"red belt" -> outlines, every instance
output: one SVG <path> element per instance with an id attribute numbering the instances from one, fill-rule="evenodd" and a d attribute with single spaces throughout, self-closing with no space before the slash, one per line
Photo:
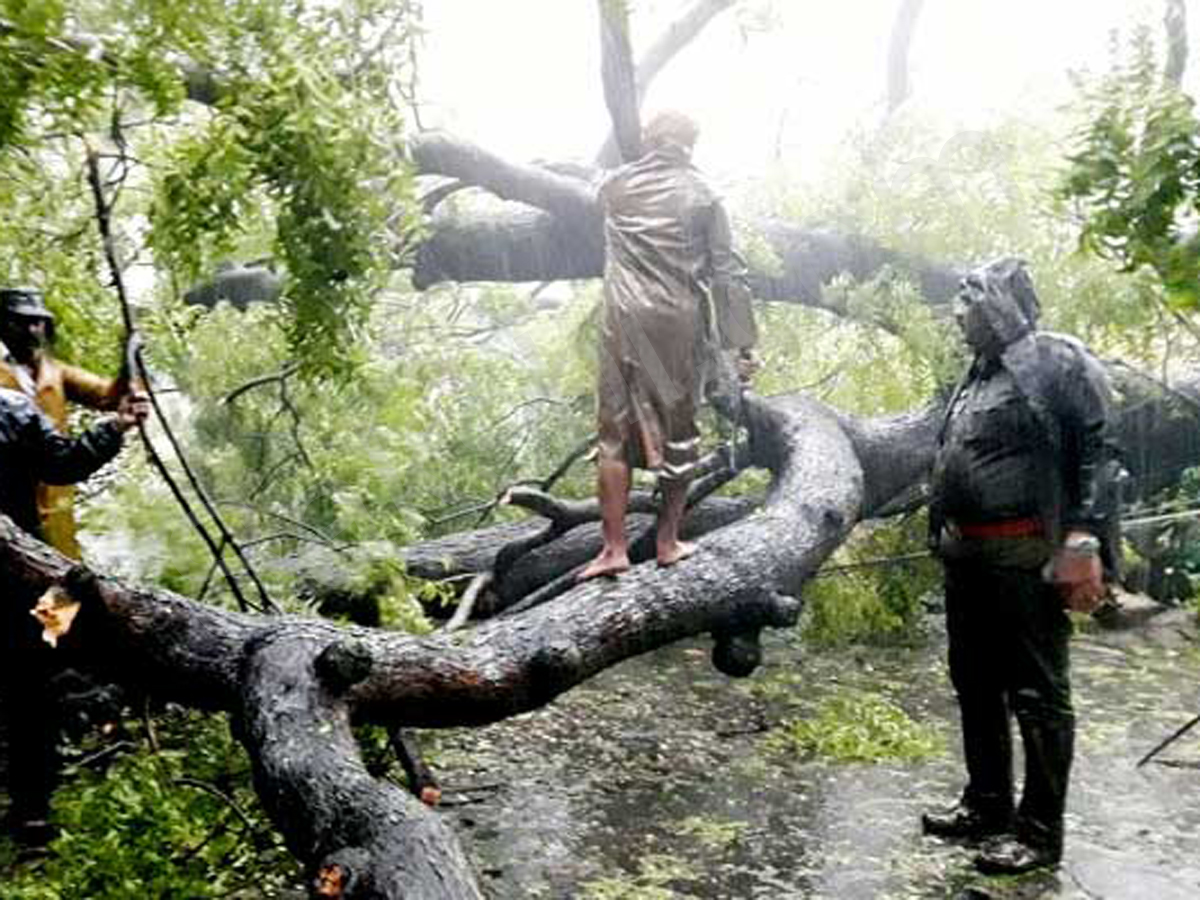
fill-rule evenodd
<path id="1" fill-rule="evenodd" d="M 1045 533 L 1042 521 L 1037 517 L 1027 517 L 982 523 L 969 523 L 955 522 L 959 532 L 963 537 L 977 539 L 1000 538 L 1010 538 L 1040 536 Z"/>

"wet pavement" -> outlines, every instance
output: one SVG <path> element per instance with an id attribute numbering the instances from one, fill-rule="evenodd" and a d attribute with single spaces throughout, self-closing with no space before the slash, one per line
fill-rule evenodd
<path id="1" fill-rule="evenodd" d="M 1200 896 L 1200 727 L 1152 763 L 1140 769 L 1134 763 L 1154 744 L 1200 711 L 1200 650 L 1193 614 L 1173 609 L 1138 627 L 1109 631 L 1086 625 L 1073 645 L 1075 699 L 1079 725 L 1065 858 L 1057 873 L 1004 879 L 973 874 L 970 849 L 921 836 L 917 818 L 924 807 L 952 798 L 962 785 L 955 710 L 945 670 L 941 619 L 931 616 L 929 639 L 916 649 L 860 648 L 807 653 L 793 633 L 771 636 L 765 665 L 752 679 L 732 681 L 711 669 L 705 642 L 682 644 L 630 661 L 570 693 L 548 708 L 489 728 L 430 736 L 447 806 L 491 898 L 580 898 L 584 900 L 670 900 L 674 898 L 827 898 L 841 900 L 900 898 L 1105 898 L 1109 900 L 1173 900 Z M 940 749 L 916 762 L 836 763 L 777 750 L 780 720 L 810 713 L 822 698 L 845 690 L 886 697 L 936 734 Z"/>

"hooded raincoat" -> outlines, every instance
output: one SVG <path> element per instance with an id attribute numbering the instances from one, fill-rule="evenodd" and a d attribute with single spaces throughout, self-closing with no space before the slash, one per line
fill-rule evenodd
<path id="1" fill-rule="evenodd" d="M 600 456 L 657 471 L 665 479 L 688 478 L 698 456 L 699 436 L 695 421 L 704 353 L 715 343 L 726 349 L 747 349 L 755 343 L 756 331 L 741 270 L 732 253 L 728 218 L 719 200 L 691 164 L 686 151 L 667 142 L 609 176 L 599 188 L 605 219 L 606 255 L 604 278 L 604 312 L 598 396 Z"/>
<path id="2" fill-rule="evenodd" d="M 950 677 L 958 699 L 968 782 L 961 801 L 972 814 L 1008 832 L 1052 862 L 1062 856 L 1065 805 L 1076 730 L 1069 675 L 1070 621 L 1057 588 L 1043 577 L 1041 566 L 1061 544 L 1065 530 L 1083 528 L 1099 536 L 1111 562 L 1115 555 L 1109 523 L 1116 522 L 1116 448 L 1110 436 L 1109 392 L 1103 369 L 1077 340 L 1036 331 L 1038 304 L 1028 275 L 1017 261 L 1005 260 L 980 269 L 965 280 L 960 296 L 963 329 L 978 355 L 950 401 L 933 470 L 930 510 L 931 535 L 944 563 Z M 1020 804 L 1015 809 L 1011 718 L 1015 714 L 1023 741 L 1025 774 Z"/>

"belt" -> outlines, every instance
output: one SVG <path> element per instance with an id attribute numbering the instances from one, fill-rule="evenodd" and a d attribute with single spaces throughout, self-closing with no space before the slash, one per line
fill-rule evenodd
<path id="1" fill-rule="evenodd" d="M 962 537 L 977 539 L 1031 537 L 1044 535 L 1045 531 L 1041 518 L 1035 517 L 1025 517 L 981 523 L 970 523 L 956 522 L 955 526 Z"/>

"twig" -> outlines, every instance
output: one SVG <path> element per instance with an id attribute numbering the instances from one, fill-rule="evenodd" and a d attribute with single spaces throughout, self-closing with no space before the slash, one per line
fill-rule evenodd
<path id="1" fill-rule="evenodd" d="M 129 741 L 125 740 L 119 740 L 81 759 L 73 764 L 77 768 L 88 768 L 122 751 L 136 749 L 136 745 Z"/>
<path id="2" fill-rule="evenodd" d="M 397 727 L 390 730 L 389 735 L 391 745 L 405 773 L 410 792 L 428 805 L 437 805 L 441 796 L 441 790 L 433 771 L 425 762 L 413 732 L 409 729 Z"/>
<path id="3" fill-rule="evenodd" d="M 261 516 L 272 518 L 308 532 L 331 549 L 337 552 L 343 552 L 354 545 L 336 542 L 319 529 L 305 522 L 275 511 L 262 509 L 246 502 L 227 499 L 219 499 L 215 501 L 219 505 L 243 509 Z"/>
<path id="4" fill-rule="evenodd" d="M 1186 723 L 1157 745 L 1140 759 L 1135 767 L 1139 768 L 1143 766 L 1159 753 L 1184 735 L 1199 723 L 1200 725 L 1200 715 L 1197 715 Z"/>
<path id="5" fill-rule="evenodd" d="M 160 750 L 160 745 L 153 719 L 150 713 L 150 698 L 146 697 L 143 703 L 142 717 L 148 743 L 152 752 L 157 754 Z"/>
<path id="6" fill-rule="evenodd" d="M 474 609 L 475 603 L 485 588 L 493 582 L 493 572 L 478 573 L 471 582 L 461 598 L 453 615 L 442 630 L 446 632 L 452 632 L 461 628 L 469 619 Z"/>
<path id="7" fill-rule="evenodd" d="M 599 436 L 595 433 L 591 433 L 574 447 L 557 467 L 539 483 L 540 490 L 549 492 L 575 463 L 589 452 Z"/>
<path id="8" fill-rule="evenodd" d="M 174 785 L 191 787 L 205 792 L 220 799 L 226 803 L 229 809 L 233 811 L 247 828 L 252 831 L 256 830 L 256 825 L 241 808 L 233 798 L 213 785 L 206 782 L 188 777 L 181 777 L 174 779 Z"/>
<path id="9" fill-rule="evenodd" d="M 223 405 L 231 404 L 242 395 L 255 388 L 263 385 L 281 382 L 285 381 L 299 370 L 299 364 L 291 363 L 278 372 L 256 377 L 235 388 L 219 401 Z"/>

